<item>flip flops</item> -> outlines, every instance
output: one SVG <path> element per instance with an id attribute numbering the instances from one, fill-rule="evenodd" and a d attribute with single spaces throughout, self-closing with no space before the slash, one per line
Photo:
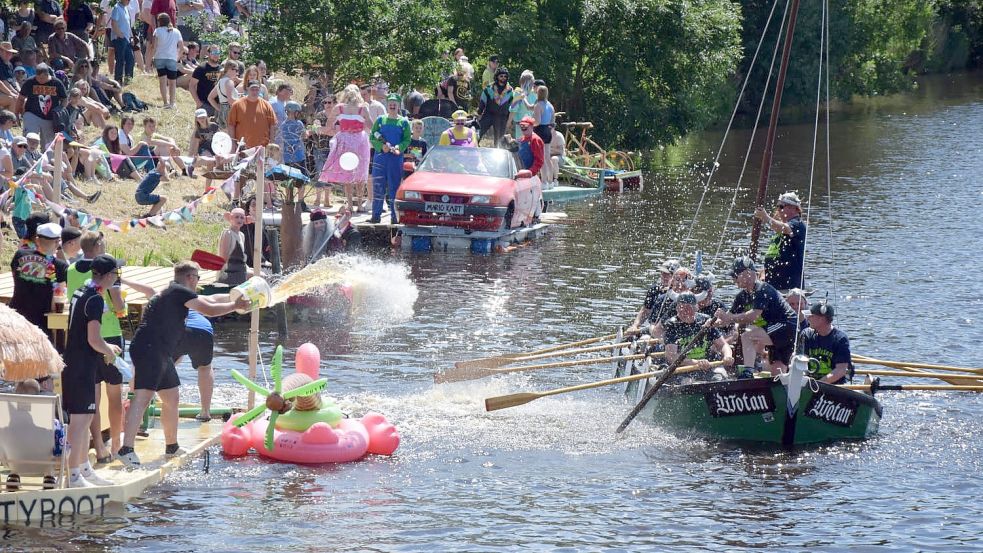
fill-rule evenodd
<path id="1" fill-rule="evenodd" d="M 200 414 L 196 415 L 195 419 L 200 422 L 209 422 L 212 418 L 213 417 L 205 415 Z"/>

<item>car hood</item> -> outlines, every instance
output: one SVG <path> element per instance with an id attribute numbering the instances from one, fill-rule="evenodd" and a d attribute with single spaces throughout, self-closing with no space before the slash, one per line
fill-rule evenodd
<path id="1" fill-rule="evenodd" d="M 506 178 L 449 173 L 416 172 L 401 183 L 399 190 L 400 193 L 410 190 L 428 194 L 441 193 L 475 195 L 475 194 L 490 195 L 505 191 L 510 191 L 514 186 L 515 180 Z"/>

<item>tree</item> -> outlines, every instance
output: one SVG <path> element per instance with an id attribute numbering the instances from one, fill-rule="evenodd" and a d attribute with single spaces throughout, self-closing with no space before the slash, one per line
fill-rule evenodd
<path id="1" fill-rule="evenodd" d="M 353 79 L 380 76 L 392 83 L 406 83 L 429 82 L 438 70 L 439 53 L 451 44 L 445 34 L 446 23 L 430 5 L 410 0 L 271 0 L 271 8 L 262 21 L 251 29 L 253 53 L 259 58 L 266 59 L 273 69 L 291 71 L 325 72 L 338 85 Z"/>

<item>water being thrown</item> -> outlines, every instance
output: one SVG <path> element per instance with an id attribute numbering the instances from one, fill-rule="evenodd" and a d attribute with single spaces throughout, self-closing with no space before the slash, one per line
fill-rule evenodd
<path id="1" fill-rule="evenodd" d="M 409 277 L 409 268 L 401 263 L 380 260 L 360 255 L 340 255 L 324 258 L 288 275 L 273 286 L 271 306 L 286 301 L 290 296 L 329 294 L 334 286 L 347 286 L 351 292 L 352 315 L 362 322 L 384 321 L 390 323 L 408 320 L 413 314 L 413 307 L 418 295 L 418 290 Z"/>

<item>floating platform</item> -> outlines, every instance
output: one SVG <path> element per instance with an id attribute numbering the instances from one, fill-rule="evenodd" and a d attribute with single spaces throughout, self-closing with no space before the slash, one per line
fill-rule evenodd
<path id="1" fill-rule="evenodd" d="M 481 231 L 473 231 L 452 227 L 428 226 L 398 226 L 402 234 L 401 247 L 403 251 L 424 252 L 440 251 L 447 252 L 458 252 L 469 251 L 473 253 L 484 254 L 507 251 L 512 246 L 538 238 L 547 233 L 549 226 L 567 217 L 565 213 L 555 212 L 542 213 L 540 222 L 531 226 L 495 232 Z"/>

